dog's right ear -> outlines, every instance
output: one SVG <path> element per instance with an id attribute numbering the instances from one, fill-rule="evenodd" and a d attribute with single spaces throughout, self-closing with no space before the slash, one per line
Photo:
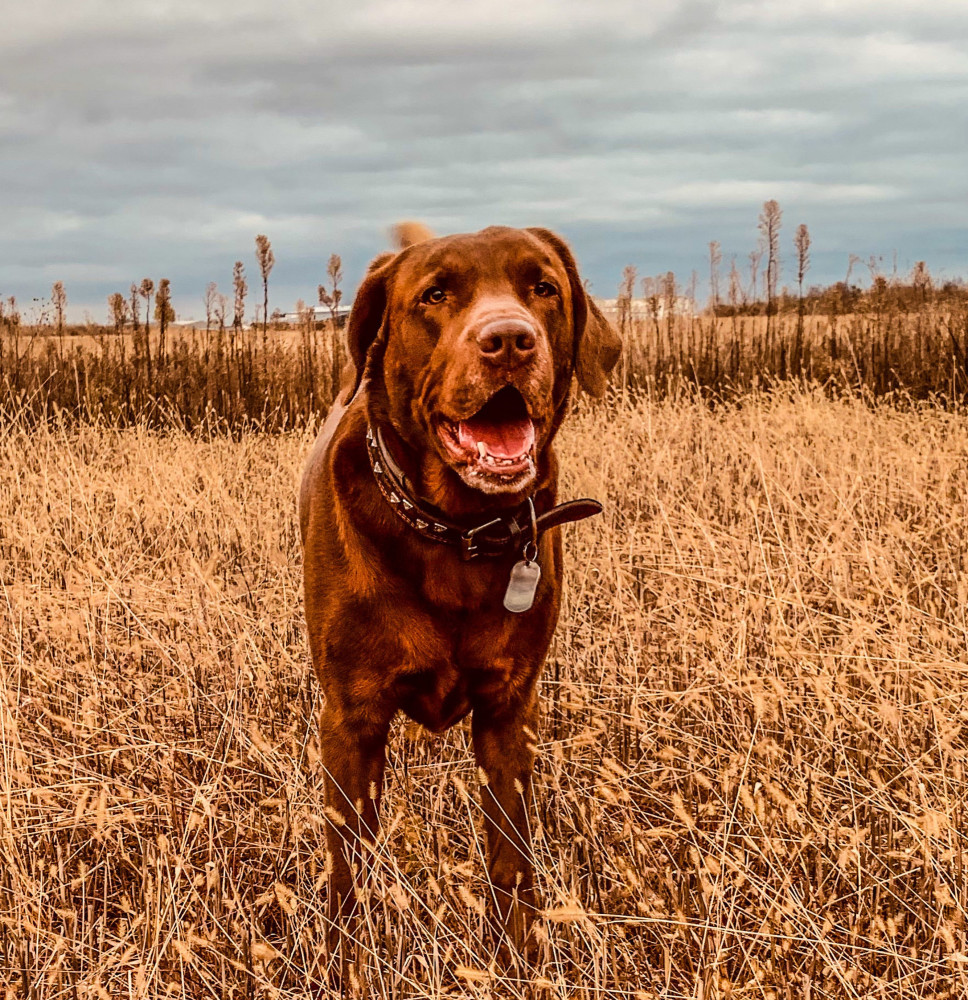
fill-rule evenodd
<path id="1" fill-rule="evenodd" d="M 396 269 L 395 263 L 397 254 L 387 252 L 379 255 L 371 263 L 354 299 L 347 325 L 347 344 L 354 368 L 353 384 L 349 399 L 356 393 L 371 361 L 381 351 L 385 336 L 385 319 L 387 308 L 389 283 Z"/>
<path id="2" fill-rule="evenodd" d="M 556 252 L 568 275 L 571 291 L 574 333 L 576 339 L 574 370 L 581 388 L 595 398 L 601 398 L 605 393 L 609 374 L 616 364 L 621 354 L 622 344 L 614 329 L 590 296 L 586 292 L 573 256 L 568 246 L 561 237 L 547 229 L 531 227 L 527 230 Z"/>
<path id="3" fill-rule="evenodd" d="M 370 264 L 366 275 L 356 294 L 348 321 L 347 332 L 348 347 L 355 370 L 350 399 L 355 394 L 363 379 L 369 376 L 368 367 L 375 363 L 382 351 L 385 340 L 385 316 L 387 308 L 389 283 L 395 273 L 397 260 L 407 248 L 434 238 L 432 231 L 422 223 L 409 221 L 399 223 L 391 228 L 391 238 L 401 253 L 385 252 L 377 256 Z"/>

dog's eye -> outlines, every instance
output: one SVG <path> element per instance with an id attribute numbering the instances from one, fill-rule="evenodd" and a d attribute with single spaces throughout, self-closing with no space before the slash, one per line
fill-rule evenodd
<path id="1" fill-rule="evenodd" d="M 552 283 L 545 281 L 540 281 L 534 287 L 534 293 L 540 297 L 550 297 L 557 294 L 557 288 Z"/>
<path id="2" fill-rule="evenodd" d="M 437 286 L 431 286 L 424 291 L 421 296 L 420 301 L 425 304 L 438 304 L 444 300 L 445 294 L 443 290 Z"/>

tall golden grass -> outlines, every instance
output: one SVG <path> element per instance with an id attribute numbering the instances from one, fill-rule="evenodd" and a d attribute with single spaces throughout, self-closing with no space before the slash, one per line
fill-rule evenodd
<path id="1" fill-rule="evenodd" d="M 361 897 L 355 994 L 388 997 L 702 998 L 953 998 L 968 995 L 965 834 L 968 697 L 968 423 L 963 413 L 787 388 L 710 408 L 695 394 L 613 394 L 603 405 L 580 405 L 561 436 L 562 496 L 601 496 L 605 517 L 566 529 L 567 573 L 564 613 L 544 672 L 534 857 L 544 900 L 544 959 L 533 980 L 511 978 L 493 965 L 484 934 L 486 896 L 476 776 L 465 726 L 434 738 L 400 721 L 390 749 L 384 832 L 370 860 L 374 875 Z M 0 429 L 0 975 L 9 997 L 303 997 L 326 978 L 322 786 L 315 747 L 316 697 L 303 636 L 294 485 L 313 427 L 272 435 L 240 430 L 234 440 L 201 432 L 52 419 L 38 425 L 22 415 Z"/>
<path id="2" fill-rule="evenodd" d="M 14 418 L 34 423 L 60 419 L 85 422 L 103 420 L 118 426 L 141 424 L 159 428 L 172 426 L 221 433 L 255 427 L 265 430 L 281 430 L 303 424 L 310 418 L 326 411 L 339 389 L 341 372 L 348 358 L 341 331 L 309 322 L 296 329 L 276 329 L 267 337 L 255 327 L 204 331 L 188 328 L 169 329 L 164 346 L 153 330 L 149 346 L 142 330 L 133 335 L 96 328 L 77 330 L 74 337 L 53 337 L 42 328 L 0 330 L 0 422 Z"/>
<path id="3" fill-rule="evenodd" d="M 618 387 L 660 396 L 693 387 L 714 400 L 733 399 L 753 388 L 794 379 L 802 384 L 820 383 L 838 393 L 894 394 L 949 403 L 968 400 L 968 295 L 960 284 L 934 288 L 927 277 L 911 286 L 879 280 L 866 293 L 843 283 L 815 292 L 804 303 L 788 296 L 771 305 L 778 314 L 762 315 L 767 306 L 756 302 L 696 314 L 665 307 L 676 302 L 674 275 L 663 280 L 672 291 L 632 301 L 620 299 L 616 318 L 628 348 L 615 380 Z M 51 335 L 49 327 L 25 328 L 11 322 L 0 323 L 0 418 L 15 412 L 35 422 L 58 417 L 164 427 L 175 422 L 188 429 L 292 428 L 325 411 L 335 395 L 346 356 L 342 334 L 331 321 L 320 325 L 308 312 L 296 328 L 196 330 L 175 327 L 163 343 L 155 332 L 149 345 L 142 329 L 134 335 L 94 328 L 74 337 Z"/>

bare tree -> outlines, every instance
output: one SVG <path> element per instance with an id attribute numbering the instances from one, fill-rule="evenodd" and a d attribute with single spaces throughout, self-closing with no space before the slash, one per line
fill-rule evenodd
<path id="1" fill-rule="evenodd" d="M 710 241 L 709 246 L 710 276 L 710 305 L 714 315 L 720 300 L 720 268 L 722 261 L 722 255 L 719 241 Z"/>
<path id="2" fill-rule="evenodd" d="M 619 285 L 617 302 L 619 327 L 623 339 L 630 330 L 632 317 L 632 304 L 637 276 L 637 268 L 632 265 L 627 265 L 623 270 L 622 280 Z"/>
<path id="3" fill-rule="evenodd" d="M 241 330 L 244 322 L 245 302 L 248 290 L 243 261 L 236 261 L 233 268 L 234 307 L 233 318 L 233 327 L 237 332 Z"/>
<path id="4" fill-rule="evenodd" d="M 214 307 L 214 317 L 218 325 L 220 335 L 224 333 L 226 322 L 226 318 L 228 303 L 227 297 L 224 294 L 218 293 Z"/>
<path id="5" fill-rule="evenodd" d="M 204 304 L 206 320 L 206 336 L 210 334 L 212 322 L 214 315 L 218 293 L 216 282 L 209 282 L 206 287 L 204 299 Z"/>
<path id="6" fill-rule="evenodd" d="M 932 287 L 932 279 L 925 261 L 917 261 L 911 272 L 910 281 L 915 291 L 920 298 L 922 306 L 926 303 Z"/>
<path id="7" fill-rule="evenodd" d="M 115 292 L 108 296 L 109 313 L 110 319 L 114 326 L 116 335 L 122 335 L 128 311 L 128 304 L 123 294 L 119 292 Z"/>
<path id="8" fill-rule="evenodd" d="M 145 312 L 144 337 L 147 375 L 149 383 L 151 382 L 151 371 L 152 367 L 151 360 L 150 329 L 151 303 L 151 297 L 154 290 L 154 283 L 152 279 L 148 278 L 144 278 L 141 283 L 140 288 L 140 294 L 145 300 Z"/>
<path id="9" fill-rule="evenodd" d="M 663 306 L 665 314 L 667 332 L 670 348 L 673 342 L 673 326 L 677 300 L 677 286 L 674 272 L 668 271 L 661 279 Z"/>
<path id="10" fill-rule="evenodd" d="M 330 280 L 330 286 L 329 290 L 323 285 L 318 285 L 318 300 L 320 304 L 328 307 L 330 312 L 333 330 L 337 330 L 338 312 L 340 303 L 342 299 L 342 291 L 339 286 L 343 276 L 341 258 L 338 254 L 331 254 L 327 267 L 327 275 Z"/>
<path id="11" fill-rule="evenodd" d="M 798 374 L 802 374 L 802 348 L 804 317 L 804 304 L 803 289 L 805 277 L 809 268 L 809 250 L 811 241 L 808 229 L 805 224 L 799 224 L 794 237 L 794 245 L 797 255 L 798 303 L 798 311 L 796 341 L 796 363 Z"/>
<path id="12" fill-rule="evenodd" d="M 299 328 L 303 338 L 304 350 L 310 342 L 315 324 L 315 310 L 302 299 L 298 299 L 296 303 L 295 310 L 299 323 Z M 307 357 L 309 353 L 307 349 Z"/>
<path id="13" fill-rule="evenodd" d="M 171 305 L 170 282 L 166 277 L 160 280 L 155 299 L 155 316 L 159 323 L 159 345 L 158 354 L 159 360 L 163 360 L 165 352 L 165 338 L 168 325 L 175 317 L 174 311 Z"/>
<path id="14" fill-rule="evenodd" d="M 743 287 L 741 276 L 736 264 L 735 256 L 731 258 L 729 277 L 728 296 L 729 303 L 735 314 L 744 300 Z"/>
<path id="15" fill-rule="evenodd" d="M 275 262 L 275 258 L 269 240 L 266 235 L 260 234 L 255 237 L 256 249 L 256 257 L 262 278 L 264 295 L 263 304 L 263 364 L 266 364 L 265 352 L 267 347 L 268 299 L 268 279 Z"/>
<path id="16" fill-rule="evenodd" d="M 140 288 L 140 293 L 146 302 L 146 310 L 145 331 L 148 332 L 150 328 L 150 307 L 151 297 L 154 291 L 154 283 L 152 279 L 148 278 L 144 278 L 141 283 Z"/>
<path id="17" fill-rule="evenodd" d="M 727 294 L 730 307 L 732 332 L 732 344 L 730 364 L 734 378 L 739 374 L 740 357 L 738 328 L 739 326 L 738 315 L 743 297 L 743 282 L 736 263 L 736 258 L 734 254 L 730 260 L 730 267 L 728 277 L 728 287 Z"/>
<path id="18" fill-rule="evenodd" d="M 55 320 L 59 341 L 59 352 L 63 356 L 64 344 L 63 340 L 64 328 L 64 313 L 66 305 L 66 293 L 62 282 L 58 281 L 53 284 L 51 291 L 51 299 L 55 314 Z"/>
<path id="19" fill-rule="evenodd" d="M 852 253 L 848 253 L 848 265 L 844 283 L 845 289 L 849 288 L 851 278 L 854 267 L 862 263 L 862 259 L 859 255 Z M 925 267 L 924 262 L 919 262 L 922 269 Z"/>
<path id="20" fill-rule="evenodd" d="M 54 308 L 58 335 L 62 337 L 64 330 L 64 317 L 67 301 L 66 292 L 62 281 L 58 281 L 53 284 L 51 291 L 51 300 Z"/>
<path id="21" fill-rule="evenodd" d="M 137 335 L 140 321 L 139 308 L 139 290 L 137 284 L 132 283 L 130 287 L 130 311 L 133 329 L 133 334 Z"/>
<path id="22" fill-rule="evenodd" d="M 16 331 L 20 327 L 21 317 L 17 306 L 16 297 L 12 295 L 7 297 L 5 304 L 0 303 L 0 318 L 2 318 L 5 326 L 10 330 Z M 5 314 L 3 311 L 4 304 L 5 306 Z"/>
<path id="23" fill-rule="evenodd" d="M 798 286 L 800 299 L 803 295 L 803 283 L 810 264 L 809 251 L 811 241 L 808 229 L 805 224 L 800 224 L 795 232 L 794 245 L 797 253 L 798 273 Z"/>
<path id="24" fill-rule="evenodd" d="M 758 245 L 757 248 L 750 252 L 748 256 L 750 264 L 750 281 L 749 300 L 754 303 L 757 299 L 759 268 L 764 251 L 763 245 Z"/>
<path id="25" fill-rule="evenodd" d="M 769 333 L 773 316 L 776 310 L 777 289 L 780 270 L 779 239 L 782 212 L 777 201 L 772 199 L 765 202 L 757 224 L 761 234 L 763 246 L 767 255 L 766 284 L 766 309 L 768 320 L 767 325 Z"/>
<path id="26" fill-rule="evenodd" d="M 656 337 L 657 351 L 659 346 L 660 330 L 659 326 L 660 304 L 660 280 L 650 276 L 645 276 L 641 280 L 642 293 L 651 316 Z"/>

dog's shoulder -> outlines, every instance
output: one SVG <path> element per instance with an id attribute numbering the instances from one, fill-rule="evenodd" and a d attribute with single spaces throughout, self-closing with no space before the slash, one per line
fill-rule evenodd
<path id="1" fill-rule="evenodd" d="M 298 502 L 298 510 L 301 540 L 305 544 L 309 521 L 313 505 L 323 487 L 326 463 L 334 439 L 347 427 L 351 408 L 355 406 L 362 407 L 362 387 L 354 395 L 352 385 L 345 385 L 333 403 L 307 457 L 301 478 Z"/>

